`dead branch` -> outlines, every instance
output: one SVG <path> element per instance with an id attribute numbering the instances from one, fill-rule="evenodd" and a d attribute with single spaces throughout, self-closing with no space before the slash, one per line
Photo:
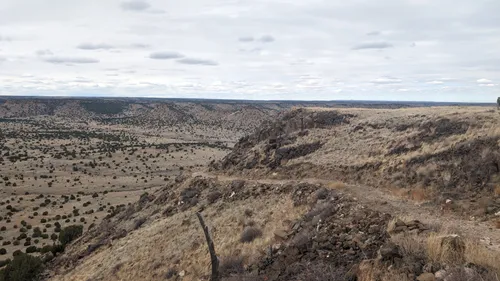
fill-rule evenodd
<path id="1" fill-rule="evenodd" d="M 215 249 L 213 241 L 211 238 L 208 228 L 205 224 L 204 220 L 201 214 L 202 213 L 197 212 L 196 214 L 199 220 L 200 224 L 203 229 L 207 243 L 210 255 L 211 260 L 212 272 L 211 276 L 210 281 L 220 281 L 219 268 L 219 261 L 215 251 Z"/>

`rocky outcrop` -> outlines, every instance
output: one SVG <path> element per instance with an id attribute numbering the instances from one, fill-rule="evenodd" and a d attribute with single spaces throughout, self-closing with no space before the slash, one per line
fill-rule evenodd
<path id="1" fill-rule="evenodd" d="M 336 111 L 331 110 L 315 112 L 302 109 L 289 111 L 281 118 L 274 122 L 266 123 L 254 133 L 241 139 L 235 146 L 232 152 L 219 162 L 215 162 L 211 164 L 211 168 L 217 170 L 238 170 L 260 168 L 267 168 L 274 169 L 280 166 L 285 162 L 289 160 L 305 156 L 314 152 L 322 147 L 324 143 L 319 141 L 304 143 L 297 143 L 297 139 L 308 134 L 308 129 L 327 129 L 344 124 L 349 124 L 349 120 L 355 115 L 349 114 L 341 114 Z"/>

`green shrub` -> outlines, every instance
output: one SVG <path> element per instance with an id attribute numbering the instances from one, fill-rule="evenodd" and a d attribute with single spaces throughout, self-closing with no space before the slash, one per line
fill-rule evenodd
<path id="1" fill-rule="evenodd" d="M 4 260 L 0 261 L 0 268 L 3 267 L 11 262 L 11 259 L 6 259 L 8 260 Z"/>
<path id="2" fill-rule="evenodd" d="M 59 240 L 62 245 L 66 245 L 82 235 L 83 231 L 83 226 L 81 225 L 71 225 L 62 229 L 59 235 Z"/>
<path id="3" fill-rule="evenodd" d="M 16 250 L 13 252 L 13 256 L 15 257 L 20 255 L 24 253 L 20 250 Z"/>
<path id="4" fill-rule="evenodd" d="M 30 246 L 26 248 L 26 253 L 33 253 L 37 252 L 37 247 L 35 246 Z"/>
<path id="5" fill-rule="evenodd" d="M 7 254 L 7 250 L 5 248 L 1 248 L 0 251 L 0 255 L 4 255 Z"/>
<path id="6" fill-rule="evenodd" d="M 40 249 L 40 253 L 43 254 L 49 252 L 53 251 L 52 250 L 52 246 L 50 245 L 46 245 L 44 246 Z"/>
<path id="7" fill-rule="evenodd" d="M 47 245 L 43 246 L 40 250 L 40 253 L 43 254 L 48 252 L 52 252 L 55 256 L 56 253 L 60 253 L 64 251 L 64 246 L 63 246 L 59 244 L 54 244 L 56 245 Z"/>
<path id="8" fill-rule="evenodd" d="M 6 265 L 6 266 L 0 273 L 0 281 L 25 281 L 36 280 L 41 272 L 43 271 L 43 264 L 40 258 L 25 254 L 21 253 L 14 257 L 13 261 Z"/>

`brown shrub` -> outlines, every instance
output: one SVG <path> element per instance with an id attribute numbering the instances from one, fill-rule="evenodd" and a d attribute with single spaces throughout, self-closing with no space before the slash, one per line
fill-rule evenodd
<path id="1" fill-rule="evenodd" d="M 218 191 L 214 191 L 210 192 L 207 196 L 207 200 L 209 204 L 212 204 L 216 202 L 222 195 L 222 193 Z"/>
<path id="2" fill-rule="evenodd" d="M 253 211 L 250 209 L 245 209 L 244 214 L 245 216 L 250 217 L 253 215 Z"/>
<path id="3" fill-rule="evenodd" d="M 242 274 L 244 271 L 244 263 L 243 265 L 244 260 L 242 257 L 235 255 L 231 255 L 233 256 L 229 256 L 222 258 L 219 268 L 220 274 L 223 276 L 227 276 L 237 274 Z"/>
<path id="4" fill-rule="evenodd" d="M 262 231 L 259 229 L 255 227 L 246 227 L 242 233 L 240 238 L 240 242 L 245 243 L 249 243 L 256 239 L 257 238 L 262 236 Z"/>

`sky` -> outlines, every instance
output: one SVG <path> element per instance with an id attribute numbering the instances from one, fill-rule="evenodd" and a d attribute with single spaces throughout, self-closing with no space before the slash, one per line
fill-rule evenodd
<path id="1" fill-rule="evenodd" d="M 0 95 L 101 96 L 119 96 L 195 98 L 317 100 L 369 100 L 495 102 L 500 93 L 500 0 L 229 0 L 77 0 L 0 0 Z"/>

